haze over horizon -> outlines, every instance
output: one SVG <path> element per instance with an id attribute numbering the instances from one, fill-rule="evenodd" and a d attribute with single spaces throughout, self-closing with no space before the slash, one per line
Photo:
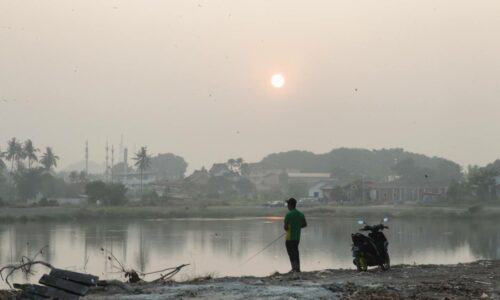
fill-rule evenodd
<path id="1" fill-rule="evenodd" d="M 104 162 L 106 140 L 118 150 L 122 133 L 131 157 L 134 147 L 147 146 L 152 154 L 171 152 L 184 157 L 189 164 L 189 171 L 240 156 L 247 161 L 260 161 L 266 154 L 298 149 L 322 154 L 340 146 L 372 149 L 393 148 L 450 159 L 464 166 L 471 164 L 484 165 L 500 157 L 498 113 L 500 109 L 500 39 L 500 1 L 469 2 L 460 0 L 426 1 L 283 1 L 150 1 L 145 6 L 143 1 L 32 1 L 0 0 L 0 148 L 5 151 L 7 139 L 14 137 L 24 140 L 30 137 L 38 148 L 52 146 L 61 159 L 58 170 L 83 159 L 85 140 L 89 140 L 90 161 Z M 287 82 L 279 89 L 270 85 L 270 77 L 276 73 L 282 73 Z"/>

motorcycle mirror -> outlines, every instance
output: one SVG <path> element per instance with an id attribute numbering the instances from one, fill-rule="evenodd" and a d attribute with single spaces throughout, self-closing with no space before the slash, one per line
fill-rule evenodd
<path id="1" fill-rule="evenodd" d="M 383 217 L 383 222 L 388 222 L 389 220 L 388 216 L 387 218 L 386 216 L 384 219 Z"/>
<path id="2" fill-rule="evenodd" d="M 364 221 L 363 220 L 359 220 L 356 222 L 360 225 L 363 225 L 364 223 Z"/>

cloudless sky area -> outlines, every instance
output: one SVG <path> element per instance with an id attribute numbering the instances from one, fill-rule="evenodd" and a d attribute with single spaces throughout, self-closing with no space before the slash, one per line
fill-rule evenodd
<path id="1" fill-rule="evenodd" d="M 106 140 L 118 150 L 121 133 L 130 151 L 145 145 L 152 154 L 170 152 L 183 156 L 188 161 L 191 170 L 233 157 L 242 157 L 247 161 L 258 161 L 268 153 L 298 149 L 322 153 L 338 147 L 360 147 L 372 149 L 401 147 L 409 151 L 449 158 L 463 165 L 488 163 L 500 157 L 500 1 L 428 0 L 326 1 L 272 0 L 235 1 L 143 0 L 88 0 L 68 1 L 0 0 L 0 147 L 5 150 L 7 140 L 14 136 L 22 140 L 31 138 L 38 147 L 52 146 L 61 159 L 61 167 L 84 159 L 84 143 L 89 140 L 90 160 L 104 162 Z M 277 72 L 285 77 L 285 85 L 280 88 L 272 87 L 270 77 Z"/>

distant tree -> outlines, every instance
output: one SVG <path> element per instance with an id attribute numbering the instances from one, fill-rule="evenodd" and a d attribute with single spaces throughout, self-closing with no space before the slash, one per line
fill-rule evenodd
<path id="1" fill-rule="evenodd" d="M 68 176 L 69 181 L 70 183 L 68 187 L 71 191 L 71 193 L 75 196 L 77 196 L 85 193 L 85 187 L 86 181 L 85 172 L 83 171 L 78 172 L 76 171 L 71 171 Z"/>
<path id="2" fill-rule="evenodd" d="M 414 169 L 405 175 L 412 175 L 405 178 L 409 180 L 443 185 L 447 185 L 453 180 L 460 180 L 462 175 L 461 170 L 459 165 L 447 159 L 436 157 L 429 157 L 424 155 L 408 152 L 398 148 L 392 149 L 370 150 L 366 149 L 346 148 L 339 148 L 323 154 L 317 154 L 306 151 L 291 151 L 271 154 L 265 157 L 261 162 L 262 165 L 272 169 L 287 169 L 298 170 L 302 172 L 316 172 L 333 173 L 333 176 L 346 183 L 363 176 L 377 181 L 385 180 L 389 176 L 394 175 L 394 171 L 393 167 L 400 162 L 409 159 L 413 162 Z"/>
<path id="3" fill-rule="evenodd" d="M 41 163 L 47 171 L 51 169 L 53 167 L 57 167 L 57 162 L 59 159 L 60 158 L 56 155 L 54 153 L 51 147 L 46 147 L 46 151 L 42 156 L 41 160 L 40 161 Z"/>
<path id="4" fill-rule="evenodd" d="M 495 196 L 495 177 L 500 174 L 494 169 L 490 168 L 486 168 L 470 167 L 468 174 L 468 180 L 472 190 L 476 192 L 478 199 L 484 201 L 492 200 Z"/>
<path id="5" fill-rule="evenodd" d="M 38 161 L 38 158 L 36 154 L 39 150 L 39 149 L 34 147 L 32 141 L 29 139 L 25 141 L 23 148 L 24 154 L 28 160 L 28 168 L 31 169 L 31 165 L 33 161 Z"/>
<path id="6" fill-rule="evenodd" d="M 151 165 L 151 156 L 147 154 L 147 148 L 145 147 L 141 147 L 141 149 L 136 153 L 134 158 L 132 158 L 136 161 L 135 164 L 140 173 L 141 191 L 141 195 L 143 191 L 143 174 Z"/>
<path id="7" fill-rule="evenodd" d="M 247 163 L 242 163 L 240 169 L 241 175 L 244 176 L 249 176 L 251 171 L 250 168 L 249 164 Z"/>
<path id="8" fill-rule="evenodd" d="M 13 177 L 18 196 L 22 199 L 30 199 L 34 198 L 41 188 L 41 177 L 43 170 L 39 168 L 33 169 L 24 169 L 22 168 L 16 171 L 18 172 L 13 173 Z"/>
<path id="9" fill-rule="evenodd" d="M 453 181 L 448 188 L 447 191 L 446 195 L 448 200 L 455 202 L 468 202 L 472 200 L 473 200 L 474 196 L 472 193 L 472 189 L 469 183 L 467 182 L 461 182 Z"/>
<path id="10" fill-rule="evenodd" d="M 152 190 L 148 192 L 143 194 L 141 197 L 141 201 L 146 204 L 149 205 L 156 205 L 160 204 L 160 198 L 156 191 Z"/>
<path id="11" fill-rule="evenodd" d="M 85 192 L 88 198 L 89 203 L 96 203 L 98 199 L 105 205 L 118 205 L 123 203 L 127 200 L 125 196 L 127 189 L 123 184 L 119 183 L 115 183 L 107 184 L 102 181 L 93 181 L 86 184 L 85 188 Z"/>
<path id="12" fill-rule="evenodd" d="M 80 171 L 79 176 L 78 174 L 78 179 L 80 183 L 84 183 L 87 182 L 87 175 L 85 171 Z"/>
<path id="13" fill-rule="evenodd" d="M 289 193 L 290 197 L 294 197 L 298 198 L 307 196 L 308 192 L 308 187 L 306 182 L 302 181 L 294 181 L 288 184 L 288 195 Z"/>
<path id="14" fill-rule="evenodd" d="M 0 171 L 2 171 L 7 167 L 4 161 L 3 162 L 3 158 L 5 157 L 5 152 L 2 152 L 0 148 Z"/>
<path id="15" fill-rule="evenodd" d="M 166 153 L 164 154 L 159 154 L 156 156 L 151 158 L 152 167 L 151 168 L 153 172 L 164 178 L 169 179 L 173 179 L 184 178 L 185 173 L 188 165 L 184 159 L 180 156 L 175 155 L 171 153 Z"/>
<path id="16" fill-rule="evenodd" d="M 357 178 L 353 176 L 352 175 L 348 170 L 343 167 L 339 167 L 333 166 L 330 172 L 331 177 L 340 179 L 344 182 L 350 182 L 352 181 Z"/>
<path id="17" fill-rule="evenodd" d="M 11 163 L 11 172 L 13 172 L 14 168 L 14 164 L 15 162 L 17 166 L 19 166 L 19 162 L 23 157 L 24 155 L 22 146 L 20 142 L 14 137 L 12 139 L 8 141 L 8 145 L 6 157 Z"/>
<path id="18" fill-rule="evenodd" d="M 500 158 L 499 160 L 495 160 L 494 162 L 487 165 L 486 168 L 492 170 L 497 173 L 500 174 Z"/>
<path id="19" fill-rule="evenodd" d="M 63 178 L 55 176 L 51 173 L 47 172 L 42 172 L 39 179 L 40 181 L 40 192 L 46 197 L 74 197 L 78 195 L 64 180 Z M 44 168 L 36 168 L 42 170 Z M 33 169 L 27 169 L 32 171 Z"/>
<path id="20" fill-rule="evenodd" d="M 122 204 L 127 201 L 126 200 L 125 193 L 126 195 L 127 189 L 123 184 L 119 183 L 112 183 L 107 185 L 106 189 L 106 193 L 104 199 L 104 203 L 108 205 L 118 205 Z"/>
<path id="21" fill-rule="evenodd" d="M 62 178 L 56 177 L 50 173 L 46 172 L 41 167 L 28 169 L 21 166 L 13 175 L 16 190 L 19 197 L 24 200 L 34 198 L 39 192 L 46 197 L 71 197 L 76 195 L 69 187 Z"/>
<path id="22" fill-rule="evenodd" d="M 89 203 L 93 203 L 95 204 L 97 200 L 102 200 L 105 198 L 106 194 L 106 184 L 102 181 L 98 180 L 100 181 L 93 181 L 86 184 L 85 188 L 85 192 L 88 198 Z"/>
<path id="23" fill-rule="evenodd" d="M 255 186 L 250 180 L 246 178 L 240 177 L 235 183 L 234 181 L 234 185 L 239 194 L 246 196 L 251 196 L 255 195 L 257 191 Z"/>
<path id="24" fill-rule="evenodd" d="M 222 198 L 230 196 L 234 196 L 236 194 L 236 190 L 234 186 L 232 181 L 227 178 L 223 176 L 213 176 L 208 180 L 207 187 L 207 195 L 209 198 L 216 199 Z"/>
<path id="25" fill-rule="evenodd" d="M 78 182 L 79 176 L 77 171 L 71 171 L 69 175 L 68 175 L 70 182 L 74 184 Z"/>

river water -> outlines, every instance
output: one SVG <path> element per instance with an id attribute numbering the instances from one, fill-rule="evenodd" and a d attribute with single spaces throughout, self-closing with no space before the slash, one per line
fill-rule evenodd
<path id="1" fill-rule="evenodd" d="M 0 224 L 0 262 L 2 266 L 19 260 L 24 255 L 31 256 L 44 246 L 48 246 L 40 258 L 60 268 L 95 274 L 103 278 L 116 278 L 120 275 L 100 249 L 108 249 L 128 268 L 149 272 L 185 263 L 191 264 L 174 278 L 181 280 L 204 275 L 226 276 L 237 275 L 268 275 L 276 271 L 283 272 L 289 271 L 290 266 L 282 238 L 254 258 L 245 263 L 251 257 L 283 233 L 281 218 L 263 218 L 215 219 L 175 219 L 92 222 L 81 223 L 55 222 L 33 222 L 9 224 Z M 385 231 L 389 241 L 389 251 L 392 264 L 450 264 L 485 259 L 500 258 L 500 234 L 497 223 L 492 221 L 467 221 L 429 219 L 389 220 L 390 229 Z M 304 271 L 332 268 L 353 268 L 350 250 L 350 234 L 360 228 L 355 219 L 345 218 L 330 219 L 324 218 L 308 218 L 309 226 L 303 230 L 300 246 L 302 267 Z M 30 278 L 19 275 L 14 278 L 15 282 L 37 281 L 45 269 L 39 268 L 39 272 Z M 0 287 L 6 287 L 2 281 Z"/>

